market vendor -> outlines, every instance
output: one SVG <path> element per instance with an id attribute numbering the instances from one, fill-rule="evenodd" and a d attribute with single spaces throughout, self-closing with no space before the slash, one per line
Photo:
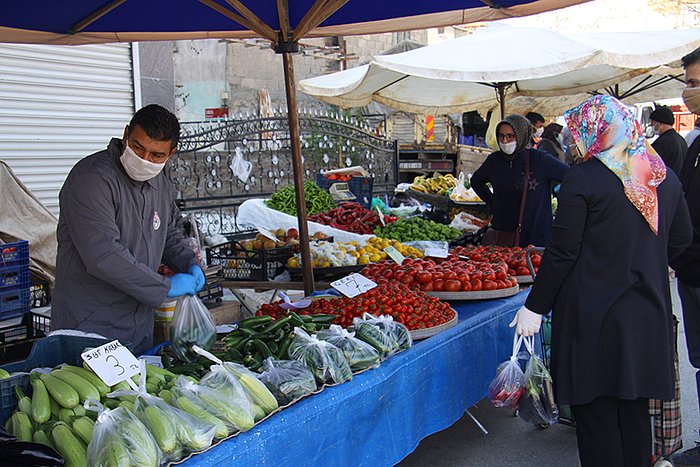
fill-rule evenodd
<path id="1" fill-rule="evenodd" d="M 122 139 L 113 138 L 106 149 L 91 155 L 78 162 L 69 174 L 60 193 L 60 216 L 57 231 L 58 244 L 56 284 L 52 303 L 52 329 L 73 329 L 96 333 L 131 344 L 136 354 L 146 350 L 152 345 L 154 308 L 163 303 L 166 299 L 186 294 L 193 295 L 203 287 L 205 279 L 197 258 L 178 227 L 179 213 L 175 205 L 172 186 L 162 169 L 176 150 L 180 128 L 177 118 L 162 106 L 149 105 L 136 112 L 126 129 Z M 161 262 L 180 272 L 168 278 L 157 273 Z"/>
<path id="2" fill-rule="evenodd" d="M 507 117 L 496 126 L 496 134 L 500 150 L 490 154 L 471 178 L 471 187 L 490 208 L 493 215 L 491 223 L 496 232 L 503 233 L 496 242 L 505 246 L 513 246 L 502 242 L 501 238 L 512 238 L 517 229 L 521 216 L 521 201 L 523 204 L 521 230 L 519 236 L 519 245 L 524 246 L 531 244 L 544 247 L 549 239 L 553 220 L 551 201 L 552 184 L 561 182 L 569 167 L 550 154 L 530 147 L 533 127 L 526 117 L 514 114 Z M 529 172 L 526 178 L 526 158 Z"/>

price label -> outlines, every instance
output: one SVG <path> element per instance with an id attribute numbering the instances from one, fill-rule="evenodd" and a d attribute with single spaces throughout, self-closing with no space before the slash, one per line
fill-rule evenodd
<path id="1" fill-rule="evenodd" d="M 139 361 L 143 361 L 147 364 L 156 367 L 160 368 L 164 368 L 162 362 L 162 358 L 158 356 L 145 355 L 138 358 Z"/>
<path id="2" fill-rule="evenodd" d="M 381 223 L 383 226 L 387 226 L 386 225 L 384 218 L 384 214 L 381 211 L 378 206 L 375 206 L 377 212 Z"/>
<path id="3" fill-rule="evenodd" d="M 259 233 L 263 235 L 267 238 L 276 242 L 278 241 L 278 238 L 271 232 L 269 230 L 262 227 L 255 225 L 257 226 L 255 226 Z"/>
<path id="4" fill-rule="evenodd" d="M 330 283 L 331 286 L 349 298 L 351 298 L 360 295 L 377 286 L 373 281 L 360 274 L 354 273 L 341 279 Z"/>
<path id="5" fill-rule="evenodd" d="M 448 255 L 448 250 L 440 248 L 426 248 L 424 252 L 425 257 L 426 256 L 440 258 L 446 258 Z"/>
<path id="6" fill-rule="evenodd" d="M 80 355 L 86 363 L 107 386 L 112 386 L 122 381 L 129 379 L 133 376 L 140 373 L 140 363 L 132 353 L 117 340 L 115 340 L 99 347 L 84 352 Z"/>
<path id="7" fill-rule="evenodd" d="M 390 258 L 392 258 L 397 264 L 401 265 L 403 262 L 405 258 L 400 252 L 390 245 L 389 247 L 384 248 L 384 250 Z"/>

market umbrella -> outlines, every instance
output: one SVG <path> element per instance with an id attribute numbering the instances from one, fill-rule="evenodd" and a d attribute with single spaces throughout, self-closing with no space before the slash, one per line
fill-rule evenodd
<path id="1" fill-rule="evenodd" d="M 305 289 L 307 295 L 313 291 L 313 277 L 308 240 L 298 117 L 292 53 L 297 52 L 299 39 L 306 37 L 381 33 L 452 25 L 529 15 L 582 3 L 588 0 L 442 0 L 438 2 L 407 2 L 402 0 L 188 0 L 36 0 L 29 2 L 4 2 L 0 9 L 0 42 L 59 44 L 75 45 L 100 43 L 225 38 L 263 37 L 271 41 L 274 50 L 283 55 L 283 61 L 299 227 Z"/>
<path id="2" fill-rule="evenodd" d="M 370 64 L 340 72 L 300 81 L 300 89 L 305 93 L 341 107 L 355 107 L 367 105 L 372 100 L 406 112 L 438 115 L 492 107 L 500 102 L 503 115 L 506 91 L 509 97 L 526 96 L 539 99 L 565 95 L 574 95 L 614 87 L 620 83 L 630 82 L 629 88 L 635 87 L 641 76 L 656 72 L 658 68 L 678 61 L 680 57 L 700 46 L 700 29 L 622 33 L 563 34 L 544 29 L 491 24 L 467 36 L 399 54 L 375 57 Z M 645 89 L 653 79 L 638 87 Z"/>

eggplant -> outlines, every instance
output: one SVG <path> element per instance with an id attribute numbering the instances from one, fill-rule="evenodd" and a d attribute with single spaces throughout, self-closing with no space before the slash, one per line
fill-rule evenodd
<path id="1" fill-rule="evenodd" d="M 31 466 L 63 466 L 65 462 L 64 458 L 56 451 L 52 448 L 39 443 L 17 441 L 11 444 L 7 444 L 0 446 L 0 455 L 4 465 Z"/>

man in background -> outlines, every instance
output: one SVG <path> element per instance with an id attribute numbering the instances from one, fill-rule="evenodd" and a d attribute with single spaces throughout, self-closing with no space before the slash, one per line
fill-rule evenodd
<path id="1" fill-rule="evenodd" d="M 669 107 L 658 105 L 650 116 L 651 123 L 654 129 L 655 133 L 659 135 L 652 145 L 655 151 L 660 155 L 667 167 L 671 168 L 679 176 L 682 167 L 684 158 L 688 148 L 686 142 L 683 137 L 676 132 L 673 126 L 675 119 L 673 112 Z"/>

